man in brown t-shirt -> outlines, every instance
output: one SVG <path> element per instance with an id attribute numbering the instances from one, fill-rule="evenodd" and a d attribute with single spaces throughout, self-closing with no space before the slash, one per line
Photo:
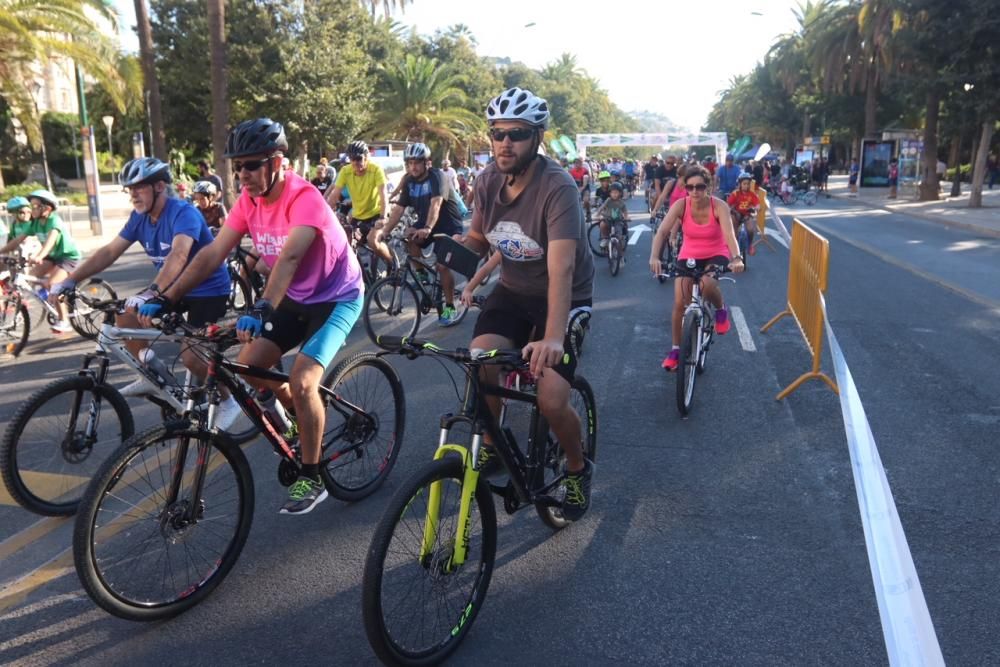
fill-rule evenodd
<path id="1" fill-rule="evenodd" d="M 580 419 L 569 404 L 570 385 L 576 366 L 575 352 L 567 342 L 566 329 L 571 308 L 591 306 L 594 267 L 586 236 L 578 189 L 572 178 L 558 163 L 537 153 L 550 117 L 545 100 L 519 88 L 511 88 L 490 101 L 486 112 L 495 159 L 475 182 L 475 208 L 466 244 L 481 255 L 491 246 L 502 255 L 501 280 L 484 305 L 476 324 L 471 348 L 489 349 L 521 347 L 537 382 L 538 405 L 566 454 L 565 497 L 561 511 L 567 520 L 581 519 L 589 506 L 590 484 L 593 467 L 582 452 Z M 488 475 L 499 468 L 499 458 L 489 446 L 482 448 L 479 462 L 482 474 Z"/>

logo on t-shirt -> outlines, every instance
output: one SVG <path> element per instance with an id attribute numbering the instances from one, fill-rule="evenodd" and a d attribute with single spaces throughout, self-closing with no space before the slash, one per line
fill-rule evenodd
<path id="1" fill-rule="evenodd" d="M 501 221 L 486 235 L 491 245 L 498 249 L 504 257 L 510 260 L 519 262 L 536 261 L 542 259 L 544 255 L 544 249 L 533 239 L 522 231 L 520 224 L 510 221 Z"/>

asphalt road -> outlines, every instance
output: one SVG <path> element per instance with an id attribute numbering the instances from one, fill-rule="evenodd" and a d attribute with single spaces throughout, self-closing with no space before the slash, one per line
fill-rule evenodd
<path id="1" fill-rule="evenodd" d="M 690 419 L 680 420 L 674 404 L 674 378 L 661 369 L 673 288 L 654 281 L 645 269 L 651 235 L 644 233 L 630 250 L 629 262 L 615 279 L 598 260 L 593 325 L 580 368 L 598 396 L 599 444 L 592 508 L 584 520 L 554 535 L 530 511 L 500 516 L 497 563 L 487 601 L 453 664 L 876 664 L 887 662 L 837 397 L 820 382 L 807 384 L 782 403 L 773 396 L 809 367 L 809 357 L 795 325 L 787 319 L 762 336 L 758 329 L 784 306 L 788 251 L 760 248 L 748 272 L 724 288 L 728 304 L 741 308 L 755 350 L 747 351 L 734 329 L 713 346 Z M 829 313 L 866 407 L 947 663 L 997 665 L 998 515 L 996 436 L 1000 422 L 1000 359 L 996 333 L 1000 318 L 1000 242 L 831 199 L 810 208 L 778 209 L 788 224 L 794 212 L 831 238 Z M 257 499 L 254 525 L 240 561 L 224 583 L 203 604 L 168 622 L 141 626 L 107 616 L 84 595 L 65 553 L 72 525 L 62 521 L 37 540 L 23 537 L 39 519 L 16 507 L 0 506 L 0 546 L 29 542 L 1 562 L 0 587 L 0 663 L 102 665 L 185 663 L 227 665 L 304 661 L 342 665 L 376 664 L 360 620 L 360 586 L 364 556 L 386 500 L 408 474 L 431 457 L 437 438 L 437 415 L 454 408 L 453 389 L 440 364 L 392 359 L 407 386 L 407 434 L 397 466 L 381 491 L 353 506 L 331 499 L 303 518 L 277 515 L 285 490 L 275 480 L 275 459 L 263 441 L 249 448 Z M 18 362 L 0 367 L 0 428 L 28 393 L 75 368 L 88 344 L 38 338 Z M 147 284 L 150 268 L 135 253 L 107 274 L 124 295 Z M 454 330 L 428 329 L 426 335 L 445 347 L 468 343 L 472 316 Z M 134 402 L 139 427 L 154 423 L 156 412 Z M 35 584 L 15 600 L 3 593 L 24 577 Z M 345 353 L 369 347 L 358 326 Z"/>

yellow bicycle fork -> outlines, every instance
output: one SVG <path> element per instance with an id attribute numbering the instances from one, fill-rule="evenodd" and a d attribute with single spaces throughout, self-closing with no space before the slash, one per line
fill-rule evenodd
<path id="1" fill-rule="evenodd" d="M 480 472 L 473 465 L 481 445 L 482 435 L 474 435 L 471 451 L 467 448 L 456 444 L 443 444 L 448 432 L 442 431 L 442 441 L 435 453 L 434 459 L 438 460 L 451 453 L 458 454 L 461 458 L 464 470 L 461 491 L 460 506 L 452 555 L 445 567 L 446 572 L 453 572 L 463 565 L 467 556 L 472 528 L 472 508 Z M 443 480 L 431 483 L 420 554 L 420 561 L 425 563 L 434 551 L 434 546 L 437 541 L 440 519 L 439 515 Z"/>

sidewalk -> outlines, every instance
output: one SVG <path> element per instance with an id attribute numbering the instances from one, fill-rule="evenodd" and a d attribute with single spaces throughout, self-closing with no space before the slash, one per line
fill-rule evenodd
<path id="1" fill-rule="evenodd" d="M 897 199 L 888 199 L 888 188 L 859 188 L 857 196 L 848 192 L 848 176 L 836 175 L 829 178 L 829 194 L 834 197 L 852 200 L 867 206 L 917 217 L 944 225 L 962 228 L 979 234 L 1000 237 L 1000 188 L 990 189 L 983 187 L 983 208 L 973 209 L 968 207 L 969 195 L 971 187 L 963 182 L 961 196 L 954 198 L 944 198 L 951 190 L 951 182 L 942 183 L 942 200 L 927 202 L 915 201 L 916 193 L 913 188 L 907 189 L 901 188 Z"/>
<path id="2" fill-rule="evenodd" d="M 62 218 L 70 227 L 70 231 L 78 247 L 85 256 L 102 246 L 115 237 L 124 225 L 133 209 L 127 195 L 117 186 L 102 184 L 100 191 L 102 214 L 102 234 L 96 237 L 91 230 L 87 206 L 65 206 L 60 208 L 58 212 Z"/>

